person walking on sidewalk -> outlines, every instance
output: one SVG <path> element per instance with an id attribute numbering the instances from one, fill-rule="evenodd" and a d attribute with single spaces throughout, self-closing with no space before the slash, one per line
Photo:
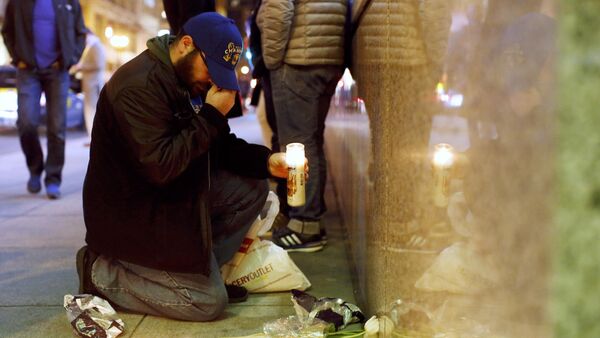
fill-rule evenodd
<path id="1" fill-rule="evenodd" d="M 85 126 L 89 137 L 91 137 L 92 126 L 100 91 L 104 83 L 106 61 L 105 50 L 104 46 L 98 37 L 90 30 L 86 28 L 86 46 L 82 56 L 78 64 L 71 68 L 71 73 L 81 73 L 82 90 L 84 95 L 84 116 Z"/>
<path id="2" fill-rule="evenodd" d="M 66 122 L 67 96 L 70 82 L 68 69 L 79 61 L 85 46 L 85 28 L 80 5 L 78 0 L 9 0 L 7 4 L 2 29 L 2 36 L 13 63 L 17 68 L 18 116 L 17 125 L 21 146 L 25 156 L 30 175 L 26 188 L 31 193 L 38 193 L 41 189 L 41 175 L 45 171 L 45 184 L 47 196 L 51 199 L 59 198 L 65 154 Z M 47 143 L 47 155 L 45 163 L 39 137 L 38 128 L 40 121 L 40 98 L 43 91 L 45 94 L 47 119 L 46 123 Z"/>
<path id="3" fill-rule="evenodd" d="M 271 176 L 286 177 L 285 153 L 273 153 L 262 145 L 249 144 L 231 133 L 227 118 L 239 89 L 235 71 L 242 49 L 242 38 L 233 21 L 211 11 L 190 18 L 176 37 L 165 35 L 147 41 L 148 49 L 117 70 L 101 92 L 93 128 L 89 163 L 83 187 L 83 206 L 87 246 L 77 252 L 77 268 L 80 279 L 80 292 L 100 295 L 120 308 L 136 312 L 190 321 L 207 321 L 215 319 L 222 313 L 227 302 L 244 301 L 248 293 L 243 287 L 225 286 L 219 270 L 236 252 L 249 228 L 264 206 L 268 192 L 267 178 Z M 201 105 L 195 105 L 191 99 L 203 97 Z"/>
<path id="4" fill-rule="evenodd" d="M 324 195 L 327 171 L 327 166 L 324 150 L 324 135 L 325 121 L 337 83 L 343 73 L 344 55 L 344 30 L 347 13 L 347 0 L 322 0 L 318 1 L 304 0 L 291 1 L 287 0 L 262 0 L 256 19 L 261 35 L 263 60 L 270 73 L 272 95 L 276 120 L 278 140 L 282 150 L 288 143 L 297 142 L 304 144 L 308 162 L 314 169 L 306 186 L 306 204 L 301 207 L 289 208 L 289 214 L 278 219 L 291 218 L 286 226 L 273 230 L 273 242 L 290 251 L 312 252 L 323 248 L 323 239 L 321 219 L 326 210 Z M 281 210 L 285 212 L 285 199 L 283 197 Z M 278 188 L 278 192 L 286 189 Z"/>

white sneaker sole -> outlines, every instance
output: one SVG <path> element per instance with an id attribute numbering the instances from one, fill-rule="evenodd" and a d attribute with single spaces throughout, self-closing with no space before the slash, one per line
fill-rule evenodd
<path id="1" fill-rule="evenodd" d="M 304 253 L 316 252 L 322 250 L 324 247 L 324 245 L 320 244 L 322 245 L 311 246 L 311 247 L 291 248 L 286 248 L 284 249 L 288 252 L 306 252 Z"/>

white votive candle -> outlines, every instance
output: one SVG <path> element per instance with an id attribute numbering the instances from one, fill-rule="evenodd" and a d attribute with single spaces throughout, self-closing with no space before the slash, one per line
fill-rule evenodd
<path id="1" fill-rule="evenodd" d="M 448 203 L 450 186 L 451 172 L 452 166 L 454 162 L 454 150 L 452 146 L 448 144 L 443 143 L 435 145 L 432 163 L 433 171 L 433 196 L 434 204 L 439 207 L 445 207 Z"/>
<path id="2" fill-rule="evenodd" d="M 296 207 L 301 206 L 305 204 L 305 158 L 304 145 L 300 143 L 291 143 L 286 146 L 286 160 L 288 168 L 287 191 L 287 201 L 289 206 Z"/>

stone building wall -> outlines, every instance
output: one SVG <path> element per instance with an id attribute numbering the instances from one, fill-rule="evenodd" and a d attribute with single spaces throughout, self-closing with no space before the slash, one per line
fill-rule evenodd
<path id="1" fill-rule="evenodd" d="M 357 295 L 368 313 L 389 313 L 396 322 L 396 329 L 423 332 L 456 332 L 462 337 L 477 333 L 487 337 L 550 337 L 548 309 L 551 257 L 550 237 L 554 216 L 556 136 L 555 128 L 554 79 L 556 20 L 539 6 L 534 11 L 521 3 L 502 1 L 373 0 L 367 5 L 354 40 L 353 88 L 347 90 L 339 87 L 327 124 L 327 152 L 357 272 Z M 443 174 L 441 167 L 432 164 L 434 146 L 446 142 L 454 148 L 454 160 L 440 201 L 435 178 Z M 403 316 L 396 316 L 403 306 L 414 310 Z"/>

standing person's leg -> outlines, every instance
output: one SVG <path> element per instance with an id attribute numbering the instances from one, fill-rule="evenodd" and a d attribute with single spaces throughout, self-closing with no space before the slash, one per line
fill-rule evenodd
<path id="1" fill-rule="evenodd" d="M 290 217 L 304 221 L 318 221 L 325 211 L 325 206 L 320 189 L 322 179 L 320 170 L 311 170 L 320 168 L 324 159 L 321 155 L 318 145 L 319 123 L 319 99 L 327 83 L 317 67 L 300 67 L 285 65 L 279 69 L 271 72 L 273 101 L 276 115 L 278 137 L 283 151 L 285 151 L 285 145 L 294 142 L 299 142 L 305 145 L 305 152 L 311 172 L 306 184 L 306 205 L 290 209 Z"/>
<path id="2" fill-rule="evenodd" d="M 265 104 L 265 109 L 267 121 L 272 131 L 271 145 L 272 145 L 271 149 L 275 152 L 286 151 L 282 149 L 278 139 L 276 116 L 273 100 L 271 79 L 269 71 L 265 71 L 266 74 L 261 78 L 263 89 Z M 285 226 L 289 220 L 289 206 L 287 203 L 287 179 L 275 178 L 276 186 L 276 191 L 280 204 L 280 215 L 278 215 L 273 225 L 274 229 Z"/>
<path id="3" fill-rule="evenodd" d="M 182 16 L 181 25 L 182 25 L 190 18 L 196 15 L 206 12 L 214 12 L 216 9 L 215 0 L 197 0 L 193 1 L 187 0 L 180 0 L 181 4 L 180 5 L 180 11 L 182 12 Z"/>
<path id="4" fill-rule="evenodd" d="M 320 159 L 318 168 L 321 179 L 319 188 L 321 192 L 322 196 L 324 196 L 326 182 L 327 180 L 327 163 L 324 148 L 324 137 L 325 123 L 331 104 L 331 99 L 335 92 L 339 80 L 344 71 L 341 67 L 329 66 L 325 66 L 323 71 L 328 72 L 330 76 L 326 76 L 327 81 L 325 84 L 324 90 L 319 97 L 318 102 L 318 128 L 316 136 L 316 140 L 318 152 L 318 155 Z"/>
<path id="5" fill-rule="evenodd" d="M 92 97 L 94 89 L 90 79 L 85 76 L 82 80 L 82 91 L 84 95 L 84 121 L 85 127 L 89 137 L 91 137 L 93 118 L 93 114 L 95 109 L 95 105 L 93 105 L 93 99 Z"/>
<path id="6" fill-rule="evenodd" d="M 275 112 L 272 95 L 271 81 L 269 71 L 265 71 L 266 74 L 261 78 L 262 86 L 262 91 L 264 96 L 265 102 L 265 110 L 267 122 L 273 133 L 271 141 L 273 151 L 277 152 L 281 151 L 277 135 L 277 128 Z"/>
<path id="7" fill-rule="evenodd" d="M 62 169 L 64 165 L 65 157 L 66 122 L 67 98 L 69 86 L 69 79 L 68 72 L 55 69 L 50 69 L 44 74 L 43 85 L 43 89 L 46 95 L 47 133 L 48 153 L 45 168 L 46 173 L 45 178 L 45 183 L 48 197 L 52 198 L 56 198 L 60 197 L 59 187 L 62 180 Z"/>
<path id="8" fill-rule="evenodd" d="M 85 129 L 88 133 L 88 137 L 92 137 L 92 122 L 94 118 L 92 104 L 92 95 L 93 88 L 92 84 L 89 78 L 84 77 L 81 81 L 81 90 L 83 93 L 83 121 L 85 124 Z"/>
<path id="9" fill-rule="evenodd" d="M 163 7 L 168 23 L 170 27 L 170 31 L 172 35 L 177 35 L 182 26 L 179 22 L 180 20 L 179 15 L 179 0 L 163 0 Z"/>
<path id="10" fill-rule="evenodd" d="M 83 90 L 84 94 L 84 120 L 86 129 L 89 137 L 91 137 L 93 124 L 93 120 L 95 116 L 97 103 L 101 89 L 102 85 L 100 78 L 101 74 L 90 74 L 82 79 Z"/>
<path id="11" fill-rule="evenodd" d="M 272 150 L 272 142 L 271 144 L 272 136 L 272 131 L 267 121 L 265 109 L 265 100 L 263 92 L 257 95 L 259 96 L 257 104 L 255 110 L 256 117 L 260 127 L 263 139 L 264 145 Z"/>
<path id="12" fill-rule="evenodd" d="M 17 69 L 18 114 L 17 125 L 21 147 L 25 157 L 30 176 L 27 186 L 28 191 L 32 193 L 36 193 L 40 191 L 41 187 L 40 177 L 44 169 L 44 159 L 39 137 L 38 128 L 40 121 L 40 100 L 42 88 L 39 77 L 35 71 L 27 69 Z"/>
<path id="13" fill-rule="evenodd" d="M 315 251 L 322 248 L 320 229 L 320 218 L 326 210 L 324 198 L 324 188 L 326 180 L 325 173 L 322 169 L 327 167 L 322 147 L 322 143 L 325 114 L 320 113 L 320 98 L 327 89 L 332 77 L 327 67 L 307 66 L 301 67 L 285 65 L 279 69 L 271 72 L 273 101 L 276 115 L 278 136 L 282 149 L 287 143 L 298 142 L 303 143 L 311 172 L 310 177 L 306 184 L 306 205 L 299 207 L 291 208 L 289 214 L 291 219 L 286 229 L 274 234 L 274 242 L 279 245 L 289 250 L 306 251 Z M 289 232 L 293 230 L 296 234 Z"/>

